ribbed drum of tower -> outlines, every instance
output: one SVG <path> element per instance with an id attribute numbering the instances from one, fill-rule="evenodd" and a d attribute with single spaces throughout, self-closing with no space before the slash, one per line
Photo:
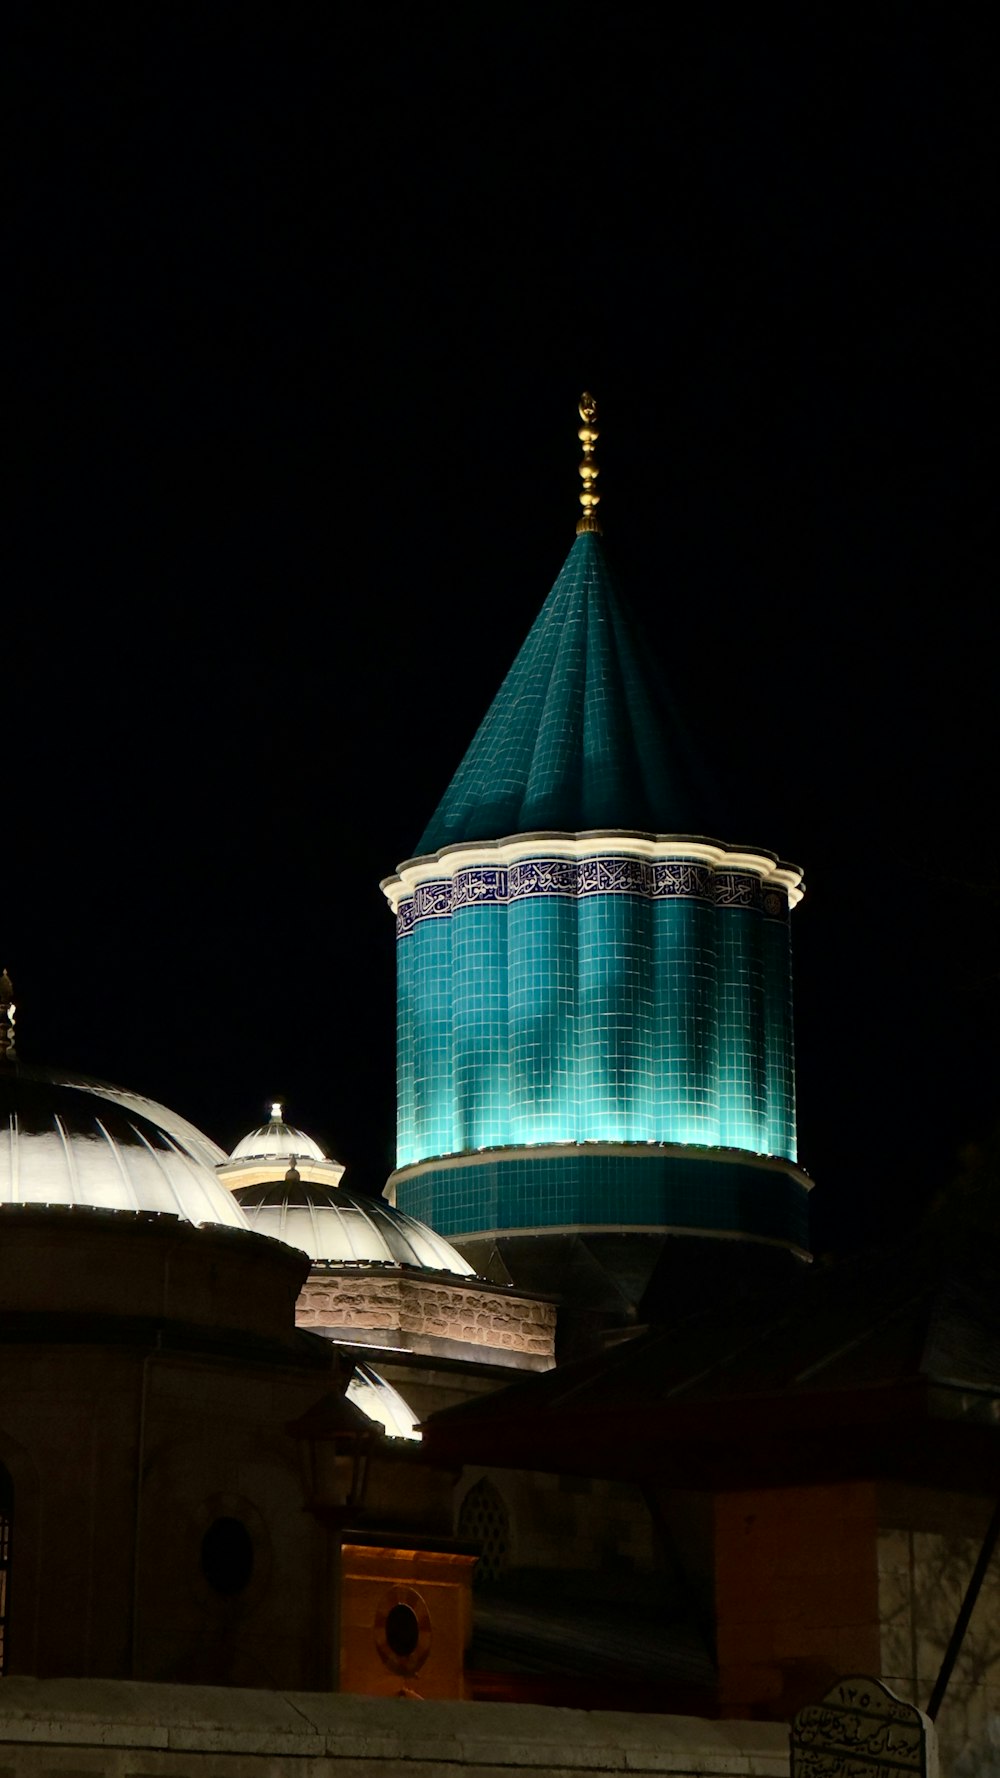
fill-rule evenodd
<path id="1" fill-rule="evenodd" d="M 451 848 L 404 866 L 391 886 L 398 922 L 398 1166 L 408 1167 L 434 1157 L 513 1145 L 599 1142 L 696 1144 L 796 1160 L 788 924 L 789 898 L 797 889 L 797 873 L 772 857 L 693 838 L 606 832 L 599 835 L 517 835 L 495 843 Z"/>

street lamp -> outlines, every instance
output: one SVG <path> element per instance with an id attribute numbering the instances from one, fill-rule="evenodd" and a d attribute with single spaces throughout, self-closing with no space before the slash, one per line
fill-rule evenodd
<path id="1" fill-rule="evenodd" d="M 344 1527 L 363 1507 L 371 1452 L 381 1439 L 381 1429 L 343 1394 L 333 1389 L 285 1429 L 298 1441 L 306 1507 L 326 1530 L 328 1620 L 330 1640 L 328 1655 L 329 1689 L 340 1690 L 341 1573 L 341 1543 Z"/>

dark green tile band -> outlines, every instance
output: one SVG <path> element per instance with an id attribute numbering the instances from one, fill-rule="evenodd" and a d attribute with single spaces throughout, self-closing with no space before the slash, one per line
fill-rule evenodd
<path id="1" fill-rule="evenodd" d="M 668 1226 L 741 1234 L 808 1247 L 808 1192 L 796 1172 L 704 1155 L 676 1156 L 646 1152 L 634 1155 L 578 1154 L 526 1156 L 522 1153 L 509 1156 L 485 1156 L 473 1162 L 423 1170 L 415 1177 L 397 1180 L 396 1204 L 450 1239 L 484 1231 L 579 1226 Z"/>

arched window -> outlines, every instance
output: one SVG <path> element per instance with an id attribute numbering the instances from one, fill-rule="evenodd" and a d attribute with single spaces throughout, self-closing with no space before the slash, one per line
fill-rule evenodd
<path id="1" fill-rule="evenodd" d="M 7 1639 L 10 1587 L 10 1557 L 13 1511 L 13 1486 L 9 1473 L 4 1465 L 0 1463 L 0 1677 L 6 1672 Z"/>
<path id="2" fill-rule="evenodd" d="M 497 1580 L 508 1566 L 510 1543 L 509 1517 L 504 1501 L 495 1486 L 484 1477 L 470 1489 L 463 1500 L 459 1515 L 458 1534 L 462 1538 L 480 1545 L 481 1551 L 474 1577 L 474 1586 Z"/>

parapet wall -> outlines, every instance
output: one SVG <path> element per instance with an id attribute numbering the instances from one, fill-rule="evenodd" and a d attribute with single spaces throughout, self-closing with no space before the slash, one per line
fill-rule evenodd
<path id="1" fill-rule="evenodd" d="M 546 1368 L 554 1362 L 556 1312 L 554 1304 L 520 1296 L 505 1290 L 402 1271 L 360 1273 L 356 1270 L 332 1271 L 325 1274 L 313 1272 L 300 1293 L 296 1313 L 297 1325 L 311 1330 L 387 1334 L 387 1344 L 404 1343 L 414 1351 L 439 1352 L 441 1342 L 475 1348 L 475 1355 L 485 1357 L 491 1352 L 532 1359 L 532 1368 Z"/>
<path id="2" fill-rule="evenodd" d="M 253 1778 L 398 1778 L 402 1770 L 423 1778 L 465 1773 L 530 1773 L 535 1778 L 590 1778 L 590 1774 L 670 1774 L 682 1778 L 788 1778 L 788 1730 L 784 1724 L 706 1721 L 698 1718 L 575 1711 L 531 1705 L 460 1703 L 107 1681 L 8 1679 L 0 1681 L 0 1773 L 26 1778 Z"/>

